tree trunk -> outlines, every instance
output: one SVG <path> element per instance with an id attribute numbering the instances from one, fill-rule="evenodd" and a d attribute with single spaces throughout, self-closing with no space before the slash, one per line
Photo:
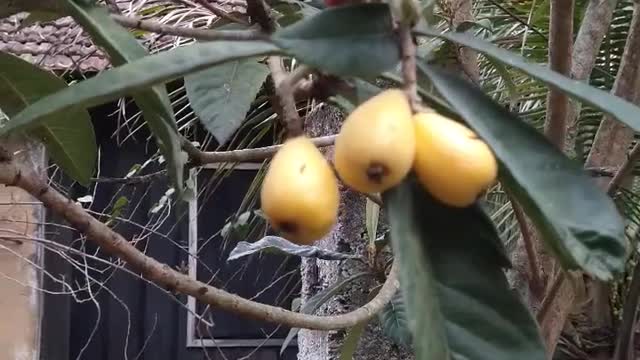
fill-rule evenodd
<path id="1" fill-rule="evenodd" d="M 336 251 L 366 255 L 367 244 L 363 234 L 366 233 L 364 217 L 365 211 L 365 200 L 363 196 L 341 186 L 341 201 L 338 222 L 331 234 L 316 244 L 320 247 Z M 345 278 L 363 271 L 367 271 L 367 266 L 363 263 L 351 260 L 343 261 L 329 261 L 310 259 L 304 259 L 302 267 L 302 302 L 306 302 L 311 296 Z M 346 334 L 344 330 L 328 332 L 301 330 L 298 336 L 299 352 L 298 359 L 303 360 L 328 360 L 339 359 L 343 340 Z M 375 317 L 369 324 L 361 339 L 354 359 L 360 360 L 375 359 L 395 360 L 413 358 L 410 352 L 397 346 L 381 332 L 377 319 Z M 319 309 L 318 315 L 338 314 L 352 310 L 367 302 L 370 290 L 376 285 L 374 279 L 368 277 L 355 282 L 345 290 Z M 307 117 L 306 126 L 308 135 L 313 136 L 329 135 L 338 133 L 343 117 L 338 109 L 325 104 L 316 107 Z M 325 154 L 331 159 L 333 147 L 325 149 Z"/>
<path id="2" fill-rule="evenodd" d="M 40 266 L 43 250 L 39 244 L 23 239 L 33 237 L 40 238 L 44 236 L 43 226 L 45 209 L 31 195 L 19 188 L 7 186 L 0 186 L 0 237 L 0 275 L 0 293 L 2 297 L 0 301 L 0 359 L 39 359 L 40 343 L 40 328 L 42 293 L 38 290 L 41 285 L 41 273 L 30 262 Z M 38 143 L 29 141 L 21 137 L 16 136 L 2 141 L 3 147 L 14 154 L 16 161 L 35 170 L 40 174 L 44 174 L 46 168 L 43 147 Z"/>

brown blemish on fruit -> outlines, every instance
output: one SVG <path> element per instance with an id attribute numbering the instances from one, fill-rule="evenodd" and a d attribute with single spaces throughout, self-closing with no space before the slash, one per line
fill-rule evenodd
<path id="1" fill-rule="evenodd" d="M 389 175 L 389 171 L 388 167 L 382 164 L 373 162 L 367 169 L 367 178 L 372 182 L 377 184 L 381 184 L 385 176 Z"/>
<path id="2" fill-rule="evenodd" d="M 278 227 L 282 232 L 290 234 L 295 234 L 298 230 L 298 226 L 295 222 L 289 221 L 281 221 L 283 222 L 279 222 Z"/>

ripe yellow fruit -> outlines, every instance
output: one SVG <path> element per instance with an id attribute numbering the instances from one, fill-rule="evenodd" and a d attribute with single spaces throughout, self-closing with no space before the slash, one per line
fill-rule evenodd
<path id="1" fill-rule="evenodd" d="M 400 89 L 391 89 L 383 91 L 360 105 L 345 119 L 335 143 L 334 154 L 334 162 L 337 173 L 345 184 L 359 192 L 368 193 L 382 192 L 400 183 L 410 170 L 414 160 L 415 152 L 415 139 L 411 108 L 405 94 Z"/>
<path id="2" fill-rule="evenodd" d="M 273 158 L 263 181 L 261 192 L 261 208 L 274 229 L 280 232 L 282 236 L 295 243 L 308 245 L 329 233 L 337 218 L 339 203 L 339 192 L 337 180 L 331 167 L 317 147 L 306 136 L 300 136 L 286 141 Z"/>
<path id="3" fill-rule="evenodd" d="M 450 206 L 457 207 L 466 207 L 474 203 L 482 192 L 495 183 L 498 170 L 498 165 L 493 153 L 487 144 L 482 141 L 472 130 L 462 124 L 435 113 L 419 113 L 414 116 L 416 140 L 416 156 L 414 164 L 414 170 L 420 182 L 433 197 Z"/>

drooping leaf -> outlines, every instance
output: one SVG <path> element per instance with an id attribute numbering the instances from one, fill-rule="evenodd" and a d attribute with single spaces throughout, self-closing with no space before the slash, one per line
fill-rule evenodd
<path id="1" fill-rule="evenodd" d="M 411 347 L 412 345 L 412 336 L 409 328 L 408 319 L 409 315 L 403 300 L 402 292 L 398 291 L 378 315 L 379 320 L 384 334 L 388 336 L 397 344 L 402 346 Z"/>
<path id="2" fill-rule="evenodd" d="M 356 351 L 360 340 L 368 324 L 368 321 L 365 321 L 354 326 L 349 329 L 345 338 L 342 345 L 340 356 L 340 360 L 353 360 Z"/>
<path id="3" fill-rule="evenodd" d="M 304 303 L 300 309 L 300 313 L 307 314 L 312 314 L 333 297 L 342 291 L 353 282 L 361 278 L 372 275 L 371 273 L 361 272 L 341 280 L 323 290 L 311 297 Z M 286 350 L 288 345 L 298 333 L 300 329 L 298 328 L 292 328 L 287 335 L 281 347 L 280 355 Z"/>
<path id="4" fill-rule="evenodd" d="M 395 38 L 389 8 L 387 4 L 362 4 L 358 5 L 346 5 L 325 10 L 317 14 L 278 31 L 273 36 L 273 41 L 302 62 L 306 64 L 336 75 L 369 77 L 377 75 L 395 66 L 399 61 L 399 51 Z"/>
<path id="5" fill-rule="evenodd" d="M 547 357 L 535 322 L 528 310 L 509 286 L 502 268 L 509 263 L 503 253 L 495 247 L 498 236 L 490 220 L 478 206 L 463 208 L 452 208 L 443 205 L 429 195 L 411 176 L 397 187 L 383 195 L 389 216 L 394 254 L 399 258 L 402 293 L 409 315 L 409 326 L 413 336 L 417 360 L 438 359 L 510 360 L 517 359 L 530 359 L 541 360 Z"/>
<path id="6" fill-rule="evenodd" d="M 254 59 L 249 58 L 222 64 L 200 72 L 185 77 L 185 86 L 192 108 L 205 128 L 215 137 L 218 143 L 223 144 L 227 142 L 244 121 L 247 112 L 269 73 L 268 67 Z"/>
<path id="7" fill-rule="evenodd" d="M 64 90 L 46 97 L 36 102 L 15 116 L 12 121 L 0 128 L 0 136 L 12 131 L 36 126 L 45 116 L 56 113 L 61 113 L 75 106 L 90 107 L 111 101 L 147 88 L 152 85 L 164 83 L 224 62 L 245 58 L 279 53 L 278 47 L 268 42 L 262 41 L 246 41 L 242 42 L 224 41 L 218 41 L 209 43 L 199 43 L 148 56 L 119 67 L 107 70 L 92 78 L 80 82 Z"/>
<path id="8" fill-rule="evenodd" d="M 183 172 L 185 160 L 181 153 L 181 145 L 175 120 L 174 115 L 166 89 L 163 84 L 132 93 L 134 100 L 141 110 L 146 123 L 156 138 L 158 147 L 167 161 L 168 172 L 179 195 L 183 193 Z M 114 65 L 120 66 L 145 57 L 149 55 L 146 49 L 137 41 L 133 35 L 114 21 L 110 16 L 107 9 L 82 0 L 66 0 L 67 8 L 75 20 L 82 25 L 84 30 L 88 32 L 96 44 L 100 45 L 109 55 Z"/>
<path id="9" fill-rule="evenodd" d="M 624 225 L 612 199 L 605 194 L 582 169 L 580 164 L 567 158 L 540 133 L 517 118 L 478 89 L 461 79 L 433 66 L 419 63 L 419 69 L 430 78 L 434 86 L 453 106 L 462 117 L 493 150 L 501 165 L 501 181 L 523 206 L 547 244 L 559 257 L 564 266 L 571 269 L 580 268 L 599 279 L 608 280 L 623 271 L 626 257 L 626 249 L 624 237 Z"/>
<path id="10" fill-rule="evenodd" d="M 640 132 L 640 118 L 636 115 L 640 112 L 640 108 L 625 100 L 609 93 L 591 86 L 581 81 L 571 79 L 561 74 L 556 72 L 541 64 L 532 63 L 509 51 L 498 47 L 486 41 L 466 34 L 456 33 L 441 33 L 437 30 L 430 29 L 418 32 L 423 35 L 440 37 L 478 51 L 491 58 L 506 65 L 514 67 L 536 79 L 564 92 L 569 95 L 597 108 L 625 123 L 635 130 Z"/>
<path id="11" fill-rule="evenodd" d="M 73 107 L 63 114 L 54 114 L 43 118 L 41 124 L 31 129 L 30 134 L 40 139 L 45 145 L 49 155 L 62 170 L 73 179 L 83 185 L 88 185 L 95 168 L 97 156 L 97 148 L 94 130 L 88 111 L 77 107 Z M 10 119 L 9 123 L 13 122 L 13 117 L 24 108 L 51 93 L 67 88 L 67 84 L 53 74 L 12 55 L 0 52 L 0 108 Z"/>
<path id="12" fill-rule="evenodd" d="M 356 255 L 346 254 L 322 249 L 314 246 L 304 245 L 297 245 L 283 238 L 275 236 L 266 236 L 263 238 L 253 243 L 243 241 L 239 242 L 235 248 L 231 252 L 227 261 L 231 261 L 262 251 L 273 251 L 297 256 L 301 257 L 314 258 L 325 260 L 336 260 L 355 259 L 360 257 Z"/>
<path id="13" fill-rule="evenodd" d="M 379 218 L 380 206 L 376 203 L 369 199 L 366 200 L 365 215 L 365 224 L 368 236 L 370 246 L 372 246 L 376 240 L 377 236 L 378 222 Z"/>

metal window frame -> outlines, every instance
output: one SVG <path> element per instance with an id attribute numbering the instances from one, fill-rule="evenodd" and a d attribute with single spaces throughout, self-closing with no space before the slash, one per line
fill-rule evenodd
<path id="1" fill-rule="evenodd" d="M 196 319 L 194 314 L 196 314 L 196 300 L 193 296 L 188 296 L 187 305 L 188 309 L 187 318 L 186 344 L 187 348 L 217 347 L 222 348 L 265 347 L 280 347 L 284 344 L 285 338 L 259 339 L 203 339 L 196 337 L 195 331 Z M 190 176 L 193 180 L 194 188 L 196 195 L 188 202 L 188 222 L 189 226 L 188 239 L 188 250 L 189 254 L 197 254 L 197 244 L 198 238 L 197 209 L 198 207 L 197 194 L 198 185 L 197 180 L 197 173 L 195 169 L 191 169 Z M 240 163 L 233 166 L 233 171 L 241 170 L 256 171 L 262 167 L 262 163 Z M 197 280 L 197 261 L 195 256 L 189 256 L 188 263 L 188 276 Z M 203 170 L 218 169 L 229 165 L 225 163 L 208 164 L 200 168 Z M 294 338 L 288 345 L 288 347 L 293 347 L 297 346 L 297 342 Z"/>

